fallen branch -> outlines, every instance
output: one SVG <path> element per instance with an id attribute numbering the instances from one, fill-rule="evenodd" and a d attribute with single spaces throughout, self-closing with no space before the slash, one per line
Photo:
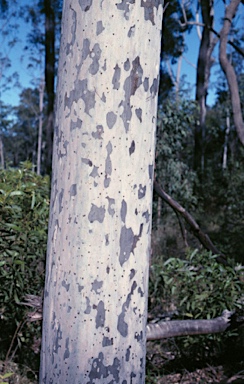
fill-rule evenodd
<path id="1" fill-rule="evenodd" d="M 221 316 L 214 319 L 208 320 L 182 320 L 162 321 L 158 323 L 149 323 L 147 326 L 147 340 L 154 340 L 158 339 L 174 337 L 179 336 L 198 335 L 205 334 L 220 333 L 230 329 L 235 328 L 243 324 L 244 320 L 242 317 L 238 322 L 234 312 L 226 310 L 224 310 Z"/>
<path id="2" fill-rule="evenodd" d="M 224 254 L 215 247 L 208 235 L 203 232 L 197 223 L 194 219 L 181 205 L 165 192 L 159 184 L 158 182 L 154 181 L 154 189 L 157 194 L 168 204 L 171 206 L 174 211 L 176 211 L 183 217 L 190 227 L 193 233 L 198 239 L 203 246 L 217 256 L 216 260 L 221 263 L 225 265 L 229 264 L 228 263 Z"/>

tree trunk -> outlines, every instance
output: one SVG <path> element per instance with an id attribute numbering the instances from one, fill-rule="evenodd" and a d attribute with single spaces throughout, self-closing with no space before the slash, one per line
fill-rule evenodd
<path id="1" fill-rule="evenodd" d="M 212 66 L 212 60 L 211 56 L 217 41 L 212 38 L 211 29 L 213 25 L 213 0 L 201 0 L 202 17 L 204 25 L 201 40 L 198 58 L 197 67 L 196 96 L 196 100 L 199 106 L 199 120 L 195 128 L 195 137 L 194 160 L 194 168 L 200 172 L 202 175 L 204 170 L 205 154 L 205 146 L 206 124 L 206 100 L 209 83 L 211 66 Z"/>
<path id="2" fill-rule="evenodd" d="M 42 140 L 43 122 L 43 109 L 44 91 L 45 84 L 43 80 L 43 78 L 40 83 L 39 92 L 39 120 L 38 137 L 38 141 L 37 160 L 37 174 L 40 175 L 41 173 L 41 156 Z"/>
<path id="3" fill-rule="evenodd" d="M 144 383 L 146 333 L 148 274 L 150 247 L 151 215 L 157 97 L 159 77 L 160 33 L 162 18 L 162 5 L 160 1 L 114 2 L 106 0 L 99 2 L 65 0 L 63 8 L 62 37 L 59 63 L 53 159 L 52 187 L 44 302 L 43 335 L 41 358 L 40 383 L 132 383 Z"/>
<path id="4" fill-rule="evenodd" d="M 233 67 L 228 59 L 226 51 L 227 49 L 228 37 L 230 30 L 232 21 L 234 17 L 241 0 L 232 0 L 226 8 L 223 26 L 220 33 L 220 41 L 219 58 L 222 69 L 226 76 L 230 92 L 231 98 L 232 107 L 234 123 L 236 128 L 237 134 L 242 145 L 244 145 L 244 124 L 242 116 L 241 103 L 240 99 L 238 83 L 234 68 Z"/>
<path id="5" fill-rule="evenodd" d="M 47 113 L 46 136 L 47 145 L 46 160 L 46 173 L 50 175 L 52 164 L 52 156 L 53 136 L 54 114 L 54 105 L 55 93 L 54 89 L 55 77 L 55 17 L 53 0 L 44 0 L 45 27 L 45 81 L 47 97 Z"/>

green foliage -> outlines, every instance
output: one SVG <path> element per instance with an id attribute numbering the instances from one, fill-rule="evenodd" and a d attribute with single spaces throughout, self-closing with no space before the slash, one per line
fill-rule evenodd
<path id="1" fill-rule="evenodd" d="M 46 250 L 48 218 L 49 206 L 49 179 L 38 176 L 30 170 L 32 165 L 28 163 L 23 163 L 20 169 L 0 170 L 0 219 L 1 223 L 0 234 L 0 283 L 1 287 L 0 294 L 0 312 L 2 324 L 8 326 L 14 321 L 16 325 L 22 323 L 26 308 L 19 304 L 23 299 L 26 294 L 31 294 L 40 295 L 44 284 L 44 265 Z M 25 341 L 23 332 L 21 341 Z"/>
<path id="2" fill-rule="evenodd" d="M 177 309 L 178 319 L 211 319 L 220 315 L 224 309 L 233 310 L 237 308 L 241 308 L 241 304 L 240 300 L 243 293 L 244 286 L 243 281 L 243 269 L 230 266 L 224 266 L 216 262 L 216 257 L 205 251 L 200 252 L 196 250 L 192 252 L 188 252 L 185 259 L 171 258 L 162 264 L 156 263 L 151 266 L 149 285 L 150 292 L 149 296 L 154 307 L 159 306 L 163 312 L 173 308 Z M 197 347 L 199 353 L 205 352 L 209 347 L 209 343 L 219 341 L 225 337 L 222 335 L 209 335 L 207 336 L 188 337 L 182 339 L 181 347 L 191 347 L 196 352 L 193 347 Z M 192 351 L 191 348 L 188 352 Z"/>

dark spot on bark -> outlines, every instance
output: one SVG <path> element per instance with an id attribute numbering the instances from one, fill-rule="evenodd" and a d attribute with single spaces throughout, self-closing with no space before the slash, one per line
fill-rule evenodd
<path id="1" fill-rule="evenodd" d="M 129 361 L 130 357 L 130 352 L 131 346 L 129 346 L 126 351 L 126 361 Z"/>
<path id="2" fill-rule="evenodd" d="M 77 192 L 77 185 L 76 184 L 72 184 L 70 188 L 70 197 L 75 196 L 76 196 Z"/>
<path id="3" fill-rule="evenodd" d="M 146 93 L 147 92 L 149 88 L 149 78 L 147 77 L 146 76 L 143 82 L 143 86 Z"/>
<path id="4" fill-rule="evenodd" d="M 130 62 L 128 58 L 127 59 L 124 63 L 124 70 L 128 71 L 130 68 Z"/>
<path id="5" fill-rule="evenodd" d="M 110 273 L 110 268 L 111 267 L 107 266 L 106 271 L 107 275 L 108 274 Z"/>
<path id="6" fill-rule="evenodd" d="M 143 211 L 142 217 L 145 217 L 147 224 L 150 218 L 150 215 L 148 211 L 148 210 L 144 212 Z"/>
<path id="7" fill-rule="evenodd" d="M 91 309 L 90 300 L 87 296 L 86 299 L 86 308 L 84 312 L 86 314 L 90 314 L 91 313 Z"/>
<path id="8" fill-rule="evenodd" d="M 87 12 L 90 8 L 92 4 L 93 1 L 91 0 L 79 0 L 80 8 L 81 6 L 82 11 Z"/>
<path id="9" fill-rule="evenodd" d="M 70 312 L 72 308 L 73 307 L 69 306 L 67 308 L 67 313 L 71 313 Z"/>
<path id="10" fill-rule="evenodd" d="M 136 115 L 140 122 L 142 122 L 142 110 L 143 109 L 139 108 L 135 110 Z"/>
<path id="11" fill-rule="evenodd" d="M 92 288 L 91 290 L 96 292 L 96 294 L 100 294 L 101 293 L 100 290 L 103 285 L 103 281 L 94 280 L 94 282 L 92 284 Z"/>
<path id="12" fill-rule="evenodd" d="M 154 7 L 158 9 L 159 5 L 163 3 L 162 2 L 161 0 L 141 0 L 141 5 L 144 9 L 144 17 L 147 22 L 147 20 L 151 21 L 152 24 L 155 25 L 154 16 Z"/>
<path id="13" fill-rule="evenodd" d="M 92 164 L 92 161 L 90 159 L 86 158 L 81 158 L 82 163 L 83 163 L 90 166 L 91 168 Z"/>
<path id="14" fill-rule="evenodd" d="M 104 302 L 102 301 L 100 301 L 97 306 L 97 312 L 95 321 L 96 323 L 96 330 L 99 327 L 104 327 L 105 319 L 105 313 Z"/>
<path id="15" fill-rule="evenodd" d="M 59 194 L 59 199 L 58 197 L 59 201 L 59 212 L 60 214 L 63 208 L 63 201 L 64 189 L 62 188 Z"/>
<path id="16" fill-rule="evenodd" d="M 105 366 L 103 362 L 104 360 L 104 356 L 102 352 L 99 352 L 98 357 L 93 360 L 90 372 L 89 373 L 89 377 L 90 381 L 85 384 L 93 384 L 99 380 L 103 380 L 107 378 L 110 374 L 112 379 L 112 380 L 108 381 L 112 384 L 113 383 L 119 383 L 120 362 L 118 358 L 114 358 L 113 363 L 112 365 Z M 101 383 L 104 381 L 100 381 Z"/>
<path id="17" fill-rule="evenodd" d="M 140 183 L 138 191 L 138 199 L 141 199 L 145 196 L 146 192 L 146 186 L 142 186 Z"/>
<path id="18" fill-rule="evenodd" d="M 72 119 L 71 121 L 70 130 L 73 131 L 73 130 L 78 128 L 79 130 L 81 127 L 83 122 L 82 121 L 82 120 L 78 118 L 76 122 L 75 123 Z"/>
<path id="19" fill-rule="evenodd" d="M 95 221 L 97 221 L 101 223 L 103 222 L 105 215 L 105 208 L 101 206 L 99 207 L 95 206 L 97 205 L 92 204 L 91 209 L 88 215 L 88 219 L 92 224 Z"/>
<path id="20" fill-rule="evenodd" d="M 121 209 L 120 212 L 121 220 L 125 223 L 127 212 L 127 204 L 123 198 L 121 205 Z"/>
<path id="21" fill-rule="evenodd" d="M 135 143 L 134 139 L 131 143 L 131 145 L 129 149 L 129 154 L 130 156 L 133 152 L 134 154 L 135 148 Z"/>
<path id="22" fill-rule="evenodd" d="M 66 283 L 64 279 L 62 282 L 62 285 L 66 290 L 68 293 L 70 286 L 70 284 Z"/>
<path id="23" fill-rule="evenodd" d="M 130 98 L 129 96 L 128 101 L 124 101 L 122 100 L 119 105 L 119 107 L 123 106 L 123 111 L 121 115 L 120 115 L 123 121 L 126 132 L 128 132 L 129 128 L 129 121 L 131 120 L 132 114 L 130 103 Z"/>
<path id="24" fill-rule="evenodd" d="M 153 80 L 152 86 L 150 88 L 150 92 L 153 98 L 154 97 L 158 94 L 158 76 L 157 78 Z"/>
<path id="25" fill-rule="evenodd" d="M 96 34 L 97 36 L 101 33 L 102 33 L 105 28 L 104 29 L 102 21 L 98 21 L 97 24 L 96 30 Z"/>
<path id="26" fill-rule="evenodd" d="M 138 288 L 138 292 L 142 298 L 143 296 L 144 298 L 144 293 L 140 287 Z"/>
<path id="27" fill-rule="evenodd" d="M 65 341 L 65 350 L 63 358 L 64 360 L 68 358 L 69 358 L 70 354 L 69 347 L 69 337 L 67 337 Z"/>
<path id="28" fill-rule="evenodd" d="M 143 332 L 142 331 L 139 333 L 136 332 L 134 338 L 135 336 L 135 338 L 139 343 L 142 339 L 143 341 Z"/>
<path id="29" fill-rule="evenodd" d="M 52 355 L 52 364 L 54 361 L 54 353 L 57 354 L 58 354 L 58 349 L 62 347 L 61 346 L 59 343 L 60 340 L 62 340 L 62 332 L 60 328 L 60 324 L 59 323 L 58 328 L 56 331 L 56 335 L 55 336 L 53 348 Z"/>
<path id="30" fill-rule="evenodd" d="M 114 89 L 118 90 L 120 86 L 120 82 L 121 70 L 117 63 L 116 66 L 114 68 L 114 72 L 112 80 L 113 88 Z"/>
<path id="31" fill-rule="evenodd" d="M 92 137 L 96 139 L 102 139 L 102 135 L 104 132 L 103 126 L 101 125 L 97 125 L 96 128 L 96 132 L 92 132 Z"/>
<path id="32" fill-rule="evenodd" d="M 108 246 L 109 244 L 109 234 L 106 234 L 105 237 L 105 245 Z"/>
<path id="33" fill-rule="evenodd" d="M 134 25 L 132 26 L 131 26 L 128 32 L 128 37 L 130 38 L 133 34 L 134 36 L 135 26 L 136 25 Z"/>
<path id="34" fill-rule="evenodd" d="M 106 197 L 108 201 L 109 205 L 108 207 L 108 211 L 109 215 L 113 217 L 115 213 L 115 212 L 114 208 L 111 207 L 115 204 L 115 199 L 113 198 Z"/>
<path id="35" fill-rule="evenodd" d="M 108 112 L 106 116 L 106 120 L 108 128 L 111 129 L 112 129 L 115 124 L 117 119 L 117 115 L 114 112 L 110 111 L 112 112 Z"/>
<path id="36" fill-rule="evenodd" d="M 100 47 L 98 43 L 96 43 L 93 48 L 90 54 L 90 58 L 92 59 L 92 62 L 89 68 L 89 71 L 91 75 L 94 75 L 98 72 L 99 68 L 99 62 L 101 55 L 101 51 Z"/>
<path id="37" fill-rule="evenodd" d="M 135 269 L 131 269 L 129 278 L 130 278 L 131 281 L 134 277 L 136 273 L 135 270 Z"/>
<path id="38" fill-rule="evenodd" d="M 104 347 L 113 345 L 113 338 L 111 338 L 111 339 L 105 336 L 103 337 L 102 346 Z"/>
<path id="39" fill-rule="evenodd" d="M 78 66 L 77 67 L 77 72 L 79 73 L 82 66 L 87 57 L 89 56 L 90 52 L 90 43 L 89 39 L 84 39 L 83 42 L 83 46 L 81 51 L 81 55 L 80 56 L 81 60 Z"/>
<path id="40" fill-rule="evenodd" d="M 130 96 L 135 94 L 136 91 L 142 83 L 143 70 L 140 63 L 140 59 L 138 55 L 132 62 L 132 70 L 131 68 L 130 76 L 125 80 L 124 89 L 126 94 Z"/>

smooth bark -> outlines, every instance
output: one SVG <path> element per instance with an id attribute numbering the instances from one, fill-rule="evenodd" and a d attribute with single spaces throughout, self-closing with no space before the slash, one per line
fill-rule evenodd
<path id="1" fill-rule="evenodd" d="M 144 383 L 147 306 L 148 274 L 150 251 L 151 214 L 153 179 L 155 135 L 162 14 L 162 5 L 160 1 L 123 2 L 74 0 L 65 0 L 63 9 L 62 34 L 58 76 L 56 119 L 54 133 L 53 173 L 45 287 L 40 379 L 40 383 L 122 383 Z"/>

